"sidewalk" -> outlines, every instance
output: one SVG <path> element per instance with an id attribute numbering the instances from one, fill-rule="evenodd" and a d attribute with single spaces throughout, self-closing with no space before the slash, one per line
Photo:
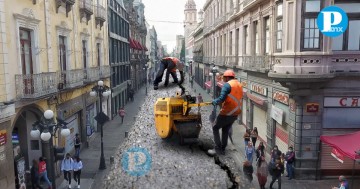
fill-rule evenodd
<path id="1" fill-rule="evenodd" d="M 243 140 L 243 136 L 245 132 L 245 126 L 238 123 L 236 120 L 233 125 L 233 136 L 232 134 L 234 145 L 229 140 L 228 145 L 226 152 L 235 160 L 236 164 L 235 166 L 242 171 L 242 166 L 245 159 L 245 145 Z M 338 179 L 314 180 L 295 180 L 297 179 L 290 180 L 286 177 L 282 177 L 282 189 L 314 189 L 312 188 L 320 189 L 328 189 L 338 185 Z M 205 91 L 201 86 L 194 82 L 192 91 L 196 90 L 197 95 L 200 93 L 205 101 L 212 101 L 212 96 Z M 254 169 L 253 180 L 249 187 L 253 188 L 257 188 L 256 189 L 260 188 L 257 180 L 257 176 L 255 175 L 256 171 L 256 167 L 255 162 L 253 163 Z M 265 186 L 268 189 L 272 179 L 270 175 Z M 354 181 L 354 186 L 360 186 L 360 179 Z M 273 186 L 275 188 L 279 188 L 276 181 Z M 270 155 L 266 153 L 267 158 L 267 162 L 270 158 Z M 352 179 L 348 180 L 351 189 Z"/>
<path id="2" fill-rule="evenodd" d="M 103 170 L 99 170 L 101 147 L 100 138 L 101 140 L 100 132 L 96 132 L 91 138 L 89 142 L 89 148 L 84 147 L 80 153 L 84 168 L 83 166 L 81 177 L 81 189 L 97 189 L 101 188 L 103 178 L 110 169 L 110 157 L 113 156 L 117 149 L 125 139 L 125 132 L 130 130 L 130 129 L 134 123 L 134 118 L 138 114 L 139 108 L 143 103 L 145 95 L 145 87 L 143 87 L 138 90 L 134 96 L 134 102 L 128 102 L 125 106 L 126 115 L 125 115 L 123 124 L 121 124 L 121 120 L 119 116 L 117 116 L 112 120 L 106 123 L 103 127 L 103 133 L 104 153 L 106 164 L 107 169 Z M 69 188 L 66 182 L 61 175 L 56 181 L 58 184 L 57 188 L 62 189 Z M 76 184 L 74 180 L 71 180 L 72 188 L 76 188 Z"/>

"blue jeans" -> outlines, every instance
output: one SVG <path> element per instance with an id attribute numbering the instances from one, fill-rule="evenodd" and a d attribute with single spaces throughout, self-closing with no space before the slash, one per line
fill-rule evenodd
<path id="1" fill-rule="evenodd" d="M 287 163 L 286 168 L 287 174 L 288 172 L 289 179 L 293 179 L 294 177 L 294 168 L 293 163 Z"/>
<path id="2" fill-rule="evenodd" d="M 52 185 L 52 184 L 49 180 L 47 175 L 47 171 L 45 171 L 39 175 L 40 180 L 41 178 L 45 178 L 44 179 L 47 183 L 50 188 Z"/>

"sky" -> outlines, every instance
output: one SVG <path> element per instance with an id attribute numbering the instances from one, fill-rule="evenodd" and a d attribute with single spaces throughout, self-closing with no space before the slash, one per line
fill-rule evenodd
<path id="1" fill-rule="evenodd" d="M 175 47 L 176 43 L 176 35 L 184 35 L 184 31 L 183 22 L 185 17 L 184 14 L 185 5 L 188 0 L 141 0 L 145 6 L 145 18 L 151 27 L 154 26 L 156 30 L 158 36 L 158 40 L 160 40 L 163 45 L 167 45 L 167 50 L 170 54 Z M 197 11 L 204 7 L 203 6 L 206 0 L 194 0 L 196 4 Z M 167 21 L 174 22 L 176 23 L 170 23 Z"/>

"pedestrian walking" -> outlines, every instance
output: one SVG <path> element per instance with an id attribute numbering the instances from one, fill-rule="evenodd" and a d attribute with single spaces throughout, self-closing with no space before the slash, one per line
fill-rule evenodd
<path id="1" fill-rule="evenodd" d="M 126 113 L 124 109 L 124 107 L 121 107 L 118 112 L 120 117 L 121 117 L 121 124 L 123 124 L 124 117 Z"/>
<path id="2" fill-rule="evenodd" d="M 203 98 L 200 92 L 197 97 L 198 104 L 199 103 L 203 103 Z"/>
<path id="3" fill-rule="evenodd" d="M 265 147 L 263 143 L 264 142 L 260 142 L 257 148 L 256 153 L 256 157 L 257 157 L 256 161 L 258 161 L 261 156 L 264 156 L 265 158 L 265 152 L 264 151 Z"/>
<path id="4" fill-rule="evenodd" d="M 284 166 L 281 162 L 281 160 L 282 159 L 279 158 L 275 159 L 275 163 L 271 165 L 272 173 L 272 180 L 270 184 L 270 189 L 274 189 L 272 187 L 276 180 L 278 181 L 278 189 L 281 189 L 281 175 L 284 171 Z"/>
<path id="5" fill-rule="evenodd" d="M 216 119 L 215 124 L 213 127 L 213 132 L 215 143 L 215 148 L 207 151 L 211 155 L 220 154 L 225 155 L 225 150 L 228 142 L 229 130 L 231 129 L 232 125 L 237 118 L 241 111 L 242 105 L 241 105 L 243 94 L 243 90 L 242 86 L 239 81 L 235 77 L 235 73 L 231 70 L 226 70 L 224 74 L 223 80 L 225 82 L 221 91 L 219 98 L 213 100 L 212 105 L 216 106 L 222 102 L 222 106 L 220 112 Z M 220 141 L 219 129 L 222 129 L 222 136 Z"/>
<path id="6" fill-rule="evenodd" d="M 64 174 L 64 178 L 67 182 L 68 180 L 68 186 L 69 184 L 68 188 L 71 188 L 71 172 L 73 169 L 73 164 L 74 162 L 72 158 L 71 158 L 69 153 L 67 153 L 65 158 L 63 160 L 61 166 L 61 172 L 62 170 Z"/>
<path id="7" fill-rule="evenodd" d="M 46 182 L 48 184 L 48 188 L 50 189 L 52 188 L 52 184 L 48 178 L 47 174 L 46 163 L 45 158 L 41 157 L 39 159 L 39 165 L 38 163 L 39 167 L 38 165 L 39 169 L 39 180 L 41 180 L 43 178 Z"/>
<path id="8" fill-rule="evenodd" d="M 76 133 L 74 140 L 75 155 L 75 157 L 79 157 L 80 153 L 81 141 L 80 137 L 78 133 Z"/>
<path id="9" fill-rule="evenodd" d="M 30 171 L 31 177 L 31 179 L 32 189 L 42 189 L 41 185 L 40 187 L 39 172 L 39 164 L 37 160 L 33 159 L 32 162 L 32 166 Z"/>
<path id="10" fill-rule="evenodd" d="M 134 100 L 134 95 L 135 91 L 132 89 L 130 89 L 129 92 L 129 97 L 132 103 Z"/>
<path id="11" fill-rule="evenodd" d="M 260 156 L 258 161 L 257 164 L 257 173 L 256 173 L 258 180 L 259 186 L 260 184 L 260 189 L 265 189 L 265 185 L 267 181 L 268 173 L 268 165 L 265 159 L 265 156 Z"/>
<path id="12" fill-rule="evenodd" d="M 346 176 L 341 175 L 340 177 L 339 175 L 339 183 L 338 187 L 334 187 L 331 189 L 348 189 L 350 188 L 348 182 L 345 177 Z"/>
<path id="13" fill-rule="evenodd" d="M 191 88 L 193 88 L 193 84 L 194 76 L 191 76 L 190 78 Z"/>
<path id="14" fill-rule="evenodd" d="M 81 159 L 78 157 L 76 157 L 74 162 L 73 165 L 73 174 L 75 182 L 77 182 L 77 188 L 80 188 L 80 183 L 81 171 L 83 167 L 83 165 Z"/>
<path id="15" fill-rule="evenodd" d="M 256 146 L 256 144 L 258 136 L 258 132 L 257 127 L 254 127 L 254 128 L 251 132 L 250 136 L 254 147 Z"/>
<path id="16" fill-rule="evenodd" d="M 288 153 L 287 151 L 285 158 L 286 162 L 286 168 L 288 180 L 290 180 L 294 178 L 294 166 L 295 156 L 295 152 L 293 151 L 293 147 L 290 146 L 288 149 Z"/>
<path id="17" fill-rule="evenodd" d="M 252 175 L 254 171 L 253 167 L 251 162 L 247 161 L 246 160 L 243 164 L 243 171 L 245 176 L 249 181 L 251 183 L 253 179 L 253 176 Z"/>
<path id="18" fill-rule="evenodd" d="M 250 137 L 251 133 L 250 129 L 246 129 L 246 131 L 243 137 L 244 138 L 245 148 L 247 146 L 249 141 L 250 141 Z"/>
<path id="19" fill-rule="evenodd" d="M 277 145 L 276 144 L 271 152 L 271 161 L 273 164 L 278 157 L 280 159 L 282 152 L 279 150 Z"/>
<path id="20" fill-rule="evenodd" d="M 249 143 L 248 141 L 248 146 L 245 147 L 246 160 L 247 159 L 252 165 L 253 161 L 253 157 L 255 153 L 255 147 L 253 146 L 251 140 Z"/>

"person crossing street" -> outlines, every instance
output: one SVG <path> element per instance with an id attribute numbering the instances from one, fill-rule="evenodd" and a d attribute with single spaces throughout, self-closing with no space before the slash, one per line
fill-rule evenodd
<path id="1" fill-rule="evenodd" d="M 241 111 L 242 104 L 243 90 L 241 83 L 235 79 L 235 74 L 233 70 L 226 70 L 223 76 L 224 84 L 222 88 L 220 96 L 216 99 L 214 99 L 212 103 L 215 107 L 222 102 L 222 106 L 220 112 L 215 121 L 213 128 L 213 132 L 215 144 L 215 148 L 208 150 L 208 154 L 213 155 L 218 154 L 225 155 L 225 148 L 226 148 L 230 130 L 234 122 L 237 118 Z M 219 130 L 222 129 L 222 137 L 220 141 L 220 137 Z"/>

